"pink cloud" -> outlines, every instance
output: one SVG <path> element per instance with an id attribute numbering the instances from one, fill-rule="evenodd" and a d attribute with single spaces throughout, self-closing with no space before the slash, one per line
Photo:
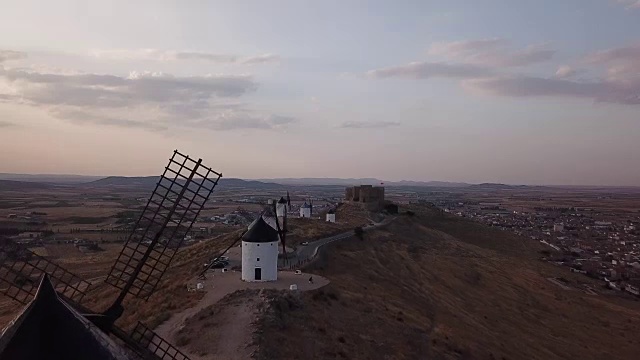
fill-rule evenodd
<path id="1" fill-rule="evenodd" d="M 516 67 L 525 66 L 550 60 L 554 55 L 556 51 L 549 48 L 548 44 L 544 44 L 530 45 L 522 49 L 512 49 L 509 42 L 505 39 L 499 38 L 492 38 L 488 39 L 471 40 L 448 42 L 442 42 L 434 43 L 430 48 L 428 52 L 430 55 L 441 56 L 451 60 L 472 64 L 494 67 Z"/>

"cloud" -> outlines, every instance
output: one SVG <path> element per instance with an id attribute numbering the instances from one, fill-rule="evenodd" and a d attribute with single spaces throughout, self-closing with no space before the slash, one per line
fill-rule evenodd
<path id="1" fill-rule="evenodd" d="M 415 79 L 423 79 L 435 77 L 450 78 L 472 78 L 486 76 L 492 73 L 489 69 L 473 65 L 459 64 L 451 64 L 439 62 L 415 62 L 405 65 L 384 68 L 368 71 L 367 76 L 375 78 L 384 78 L 399 77 Z"/>
<path id="2" fill-rule="evenodd" d="M 201 60 L 208 61 L 216 63 L 233 63 L 238 61 L 238 56 L 228 55 L 207 53 L 195 52 L 173 52 L 168 55 L 164 53 L 166 55 L 154 56 L 149 57 L 146 59 L 157 60 Z"/>
<path id="3" fill-rule="evenodd" d="M 523 73 L 511 73 L 499 69 L 530 64 L 551 58 L 554 52 L 543 45 L 527 47 L 523 50 L 512 52 L 504 51 L 506 40 L 496 39 L 476 40 L 434 44 L 429 51 L 431 55 L 443 56 L 455 59 L 459 62 L 416 62 L 405 65 L 390 67 L 368 71 L 367 76 L 374 78 L 384 78 L 399 77 L 415 79 L 426 79 L 435 77 L 461 79 L 463 88 L 473 91 L 508 97 L 569 97 L 587 99 L 594 101 L 628 105 L 640 105 L 640 44 L 606 50 L 589 55 L 582 61 L 582 65 L 588 64 L 592 67 L 600 65 L 606 68 L 606 76 L 587 80 L 577 79 L 575 75 L 595 69 L 577 68 L 566 65 L 560 66 L 551 78 Z M 360 123 L 353 124 L 347 123 L 345 127 L 366 127 Z"/>
<path id="4" fill-rule="evenodd" d="M 247 109 L 221 111 L 204 118 L 187 120 L 183 125 L 199 128 L 205 128 L 223 131 L 245 129 L 276 130 L 281 129 L 298 122 L 298 120 L 292 117 L 276 115 L 263 115 Z"/>
<path id="5" fill-rule="evenodd" d="M 436 77 L 468 79 L 495 76 L 500 68 L 525 66 L 549 60 L 554 56 L 555 50 L 549 49 L 546 44 L 532 45 L 520 50 L 510 50 L 508 40 L 498 38 L 434 43 L 428 51 L 429 55 L 447 58 L 447 61 L 432 61 L 414 62 L 409 64 L 372 70 L 367 73 L 368 77 L 379 78 L 401 77 L 417 79 L 423 79 Z"/>
<path id="6" fill-rule="evenodd" d="M 248 65 L 255 64 L 276 63 L 280 61 L 280 56 L 273 54 L 263 54 L 244 57 L 236 55 L 211 53 L 207 52 L 173 51 L 175 50 L 141 49 L 111 49 L 107 50 L 101 49 L 90 50 L 89 55 L 97 58 L 113 60 L 137 60 L 160 61 L 185 61 L 189 60 L 204 61 L 220 64 L 244 64 Z"/>
<path id="7" fill-rule="evenodd" d="M 440 55 L 448 57 L 462 57 L 474 53 L 490 51 L 494 51 L 508 45 L 508 41 L 501 38 L 489 38 L 491 39 L 468 40 L 448 42 L 437 42 L 432 44 L 428 52 L 430 55 Z"/>
<path id="8" fill-rule="evenodd" d="M 601 51 L 588 55 L 584 60 L 587 64 L 596 65 L 601 65 L 606 67 L 610 78 L 626 78 L 630 76 L 635 77 L 640 77 L 640 45 L 630 45 L 632 46 L 620 47 Z"/>
<path id="9" fill-rule="evenodd" d="M 0 50 L 0 63 L 11 60 L 18 60 L 27 58 L 27 53 L 18 51 L 6 50 Z"/>
<path id="10" fill-rule="evenodd" d="M 634 45 L 630 46 L 622 47 L 610 49 L 597 52 L 588 56 L 586 60 L 589 62 L 598 64 L 615 62 L 618 61 L 636 61 L 640 60 L 640 45 Z"/>
<path id="11" fill-rule="evenodd" d="M 340 128 L 386 128 L 391 127 L 398 126 L 401 124 L 396 121 L 382 121 L 376 122 L 354 121 L 348 121 L 341 124 Z"/>
<path id="12" fill-rule="evenodd" d="M 256 88 L 256 84 L 250 75 L 211 75 L 187 77 L 176 77 L 165 73 L 133 72 L 127 77 L 96 74 L 76 74 L 72 75 L 50 74 L 17 69 L 8 69 L 0 68 L 0 79 L 24 100 L 29 101 L 36 105 L 59 105 L 121 107 L 135 105 L 141 102 L 153 102 L 161 105 L 175 103 L 195 103 L 217 97 L 238 97 Z"/>
<path id="13" fill-rule="evenodd" d="M 287 116 L 283 116 L 273 115 L 266 120 L 274 126 L 280 126 L 298 122 L 298 120 L 292 117 Z"/>
<path id="14" fill-rule="evenodd" d="M 0 128 L 4 128 L 17 126 L 16 125 L 16 124 L 9 122 L 1 120 L 0 121 Z"/>
<path id="15" fill-rule="evenodd" d="M 88 124 L 142 129 L 158 131 L 177 126 L 181 126 L 220 130 L 228 130 L 244 128 L 280 129 L 297 121 L 292 118 L 271 114 L 263 114 L 251 109 L 249 105 L 236 99 L 256 89 L 257 85 L 251 75 L 212 75 L 179 77 L 164 73 L 132 72 L 127 76 L 83 73 L 66 73 L 62 74 L 42 72 L 31 69 L 8 69 L 0 66 L 0 101 L 28 105 L 41 108 L 58 118 L 78 124 Z"/>
<path id="16" fill-rule="evenodd" d="M 158 124 L 151 122 L 141 121 L 129 119 L 125 117 L 112 117 L 89 112 L 75 108 L 63 108 L 55 109 L 55 108 L 51 110 L 51 114 L 57 118 L 70 121 L 79 124 L 90 124 L 122 127 L 131 128 L 137 128 L 156 131 L 167 130 L 167 126 L 162 124 Z"/>
<path id="17" fill-rule="evenodd" d="M 631 105 L 640 105 L 640 81 L 619 82 L 603 80 L 588 82 L 581 82 L 563 79 L 554 79 L 524 76 L 515 76 L 511 77 L 503 76 L 486 79 L 476 79 L 465 81 L 464 86 L 474 90 L 478 90 L 499 96 L 520 97 L 568 97 L 588 99 L 595 101 Z"/>
<path id="18" fill-rule="evenodd" d="M 270 63 L 279 62 L 281 58 L 277 55 L 273 54 L 264 54 L 262 55 L 254 56 L 243 58 L 245 59 L 240 59 L 240 63 L 245 64 L 255 64 Z"/>
<path id="19" fill-rule="evenodd" d="M 570 78 L 574 76 L 578 73 L 578 71 L 572 67 L 567 65 L 564 65 L 559 67 L 555 74 L 555 77 L 563 79 Z"/>
<path id="20" fill-rule="evenodd" d="M 618 3 L 623 5 L 628 9 L 640 9 L 640 0 L 614 0 Z"/>
<path id="21" fill-rule="evenodd" d="M 448 59 L 468 64 L 473 64 L 491 67 L 519 67 L 547 61 L 553 58 L 556 51 L 548 47 L 548 44 L 543 44 L 531 45 L 519 50 L 511 50 L 507 39 L 497 38 L 490 39 L 470 40 L 447 42 L 440 42 L 432 44 L 428 52 L 431 55 L 441 56 Z"/>

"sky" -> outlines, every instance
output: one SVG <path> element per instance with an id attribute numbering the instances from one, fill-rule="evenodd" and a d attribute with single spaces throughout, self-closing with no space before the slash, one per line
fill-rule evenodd
<path id="1" fill-rule="evenodd" d="M 374 177 L 386 180 L 448 181 L 552 185 L 640 185 L 640 0 L 480 0 L 360 1 L 356 0 L 188 1 L 59 1 L 1 0 L 0 23 L 0 172 L 138 176 L 159 174 L 176 148 L 229 177 L 254 178 L 311 177 Z"/>

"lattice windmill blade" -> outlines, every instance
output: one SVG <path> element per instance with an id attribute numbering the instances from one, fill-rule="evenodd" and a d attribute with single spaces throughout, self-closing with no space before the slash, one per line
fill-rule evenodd
<path id="1" fill-rule="evenodd" d="M 203 165 L 201 159 L 196 161 L 175 150 L 146 206 L 105 281 L 123 290 L 115 305 L 121 303 L 127 292 L 146 301 L 155 290 L 178 249 L 191 228 L 222 175 Z"/>
<path id="2" fill-rule="evenodd" d="M 5 238 L 0 238 L 0 293 L 5 295 L 23 304 L 29 303 L 35 296 L 41 279 L 44 274 L 48 274 L 55 290 L 74 302 L 80 303 L 84 297 L 91 284 L 73 273 L 41 256 L 37 255 L 24 246 Z"/>
<path id="3" fill-rule="evenodd" d="M 138 348 L 142 350 L 145 355 L 151 354 L 153 359 L 170 360 L 189 360 L 188 357 L 174 346 L 161 337 L 141 322 L 138 322 L 134 329 L 132 331 L 128 338 L 134 342 Z"/>

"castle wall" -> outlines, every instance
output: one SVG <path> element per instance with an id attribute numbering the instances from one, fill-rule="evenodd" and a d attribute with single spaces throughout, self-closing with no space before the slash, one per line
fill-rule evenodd
<path id="1" fill-rule="evenodd" d="M 345 193 L 345 200 L 354 203 L 360 204 L 369 210 L 374 211 L 380 210 L 383 206 L 384 200 L 384 187 L 376 187 L 369 185 L 363 185 L 361 186 L 357 186 L 346 188 Z"/>

